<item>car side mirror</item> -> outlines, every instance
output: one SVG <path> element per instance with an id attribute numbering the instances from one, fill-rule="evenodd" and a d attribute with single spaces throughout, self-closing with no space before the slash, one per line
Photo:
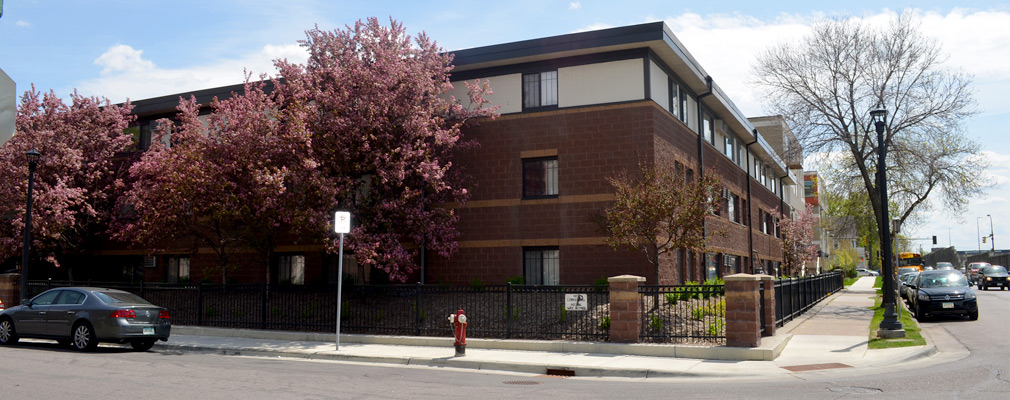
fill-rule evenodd
<path id="1" fill-rule="evenodd" d="M 31 306 L 31 302 L 30 299 L 22 299 L 21 302 L 22 305 L 29 307 Z"/>

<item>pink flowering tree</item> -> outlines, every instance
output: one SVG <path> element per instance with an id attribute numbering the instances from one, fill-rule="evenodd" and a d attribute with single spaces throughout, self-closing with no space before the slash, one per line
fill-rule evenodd
<path id="1" fill-rule="evenodd" d="M 608 235 L 607 242 L 613 248 L 628 247 L 642 252 L 655 269 L 655 283 L 660 281 L 660 257 L 673 250 L 682 249 L 703 252 L 707 245 L 704 225 L 706 217 L 719 207 L 717 192 L 720 182 L 719 177 L 706 173 L 699 179 L 690 179 L 684 174 L 668 166 L 641 164 L 637 176 L 626 172 L 608 179 L 615 191 L 615 203 L 605 211 L 604 219 L 599 222 Z"/>
<path id="2" fill-rule="evenodd" d="M 817 256 L 817 246 L 813 244 L 814 236 L 814 227 L 818 219 L 814 213 L 812 205 L 807 204 L 804 210 L 796 212 L 793 216 L 785 216 L 778 210 L 773 210 L 772 214 L 779 219 L 778 223 L 782 236 L 782 247 L 784 260 L 783 264 L 784 274 L 790 276 L 798 275 L 800 268 L 804 263 L 813 262 Z"/>
<path id="3" fill-rule="evenodd" d="M 278 235 L 289 232 L 315 231 L 327 224 L 324 214 L 317 211 L 328 208 L 335 191 L 324 182 L 304 123 L 306 108 L 278 106 L 286 101 L 283 91 L 266 92 L 264 81 L 247 82 L 242 93 L 223 101 L 215 99 L 210 104 L 211 112 L 203 122 L 199 117 L 199 107 L 193 99 L 180 102 L 177 123 L 162 121 L 158 132 L 169 137 L 169 147 L 159 140 L 131 167 L 132 187 L 120 204 L 125 208 L 114 232 L 117 238 L 148 246 L 153 250 L 173 241 L 211 249 L 218 259 L 217 269 L 204 274 L 220 276 L 222 282 L 228 282 L 228 274 L 239 267 L 231 261 L 236 252 L 251 248 L 260 250 L 267 266 L 273 253 Z M 266 267 L 268 283 L 271 275 Z"/>
<path id="4" fill-rule="evenodd" d="M 6 221 L 0 225 L 0 260 L 19 255 L 22 251 L 28 172 L 25 151 L 36 149 L 42 155 L 34 176 L 32 230 L 32 254 L 58 267 L 64 264 L 66 257 L 82 254 L 105 228 L 110 220 L 116 196 L 121 187 L 125 169 L 114 157 L 132 144 L 132 137 L 125 131 L 132 118 L 129 103 L 122 106 L 113 105 L 106 99 L 81 96 L 75 92 L 70 97 L 71 103 L 67 104 L 52 92 L 40 93 L 33 87 L 21 96 L 15 126 L 15 134 L 9 142 L 0 147 L 0 213 Z"/>
<path id="5" fill-rule="evenodd" d="M 346 242 L 359 262 L 385 270 L 393 281 L 405 281 L 418 265 L 419 251 L 422 247 L 447 257 L 456 252 L 458 235 L 454 206 L 465 203 L 468 197 L 466 176 L 453 161 L 453 154 L 470 145 L 461 137 L 461 128 L 483 117 L 494 117 L 497 109 L 487 107 L 483 96 L 490 93 L 487 84 L 469 83 L 469 108 L 448 95 L 452 56 L 446 53 L 423 33 L 414 38 L 408 35 L 401 24 L 391 19 L 388 27 L 372 18 L 332 32 L 315 29 L 307 31 L 307 39 L 301 42 L 311 55 L 306 65 L 276 62 L 285 83 L 278 87 L 287 100 L 285 107 L 304 109 L 316 159 L 329 186 L 339 190 L 328 211 L 345 210 L 352 213 L 354 224 Z M 332 234 L 327 236 L 328 249 L 336 254 L 337 242 Z"/>

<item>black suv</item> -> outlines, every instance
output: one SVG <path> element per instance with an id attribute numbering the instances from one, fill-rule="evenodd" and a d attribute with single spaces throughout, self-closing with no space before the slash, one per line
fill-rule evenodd
<path id="1" fill-rule="evenodd" d="M 1010 275 L 1004 266 L 994 265 L 990 265 L 979 269 L 976 280 L 976 284 L 979 289 L 986 290 L 990 287 L 1000 287 L 1004 290 L 1010 289 Z"/>
<path id="2" fill-rule="evenodd" d="M 928 316 L 939 315 L 965 315 L 971 320 L 978 320 L 978 308 L 976 295 L 969 285 L 964 275 L 957 271 L 945 270 L 928 270 L 920 273 L 909 287 L 908 298 L 916 319 L 923 322 Z"/>

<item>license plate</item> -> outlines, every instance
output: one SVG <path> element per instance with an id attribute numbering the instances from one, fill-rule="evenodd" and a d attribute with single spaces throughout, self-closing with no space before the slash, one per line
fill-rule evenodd
<path id="1" fill-rule="evenodd" d="M 143 328 L 143 334 L 146 335 L 154 335 L 155 333 L 155 329 L 151 327 L 147 327 Z"/>
<path id="2" fill-rule="evenodd" d="M 942 308 L 948 309 L 949 308 L 954 308 L 954 303 L 950 302 L 946 302 L 942 303 Z"/>

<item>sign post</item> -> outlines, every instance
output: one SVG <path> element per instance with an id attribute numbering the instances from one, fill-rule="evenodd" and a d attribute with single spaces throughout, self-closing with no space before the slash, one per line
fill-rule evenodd
<path id="1" fill-rule="evenodd" d="M 335 213 L 334 222 L 335 232 L 340 235 L 339 243 L 338 266 L 338 288 L 337 301 L 336 324 L 336 336 L 335 340 L 336 346 L 335 350 L 339 350 L 340 338 L 340 328 L 342 305 L 342 282 L 343 244 L 344 234 L 350 232 L 350 221 L 351 217 L 349 212 L 339 211 Z"/>

